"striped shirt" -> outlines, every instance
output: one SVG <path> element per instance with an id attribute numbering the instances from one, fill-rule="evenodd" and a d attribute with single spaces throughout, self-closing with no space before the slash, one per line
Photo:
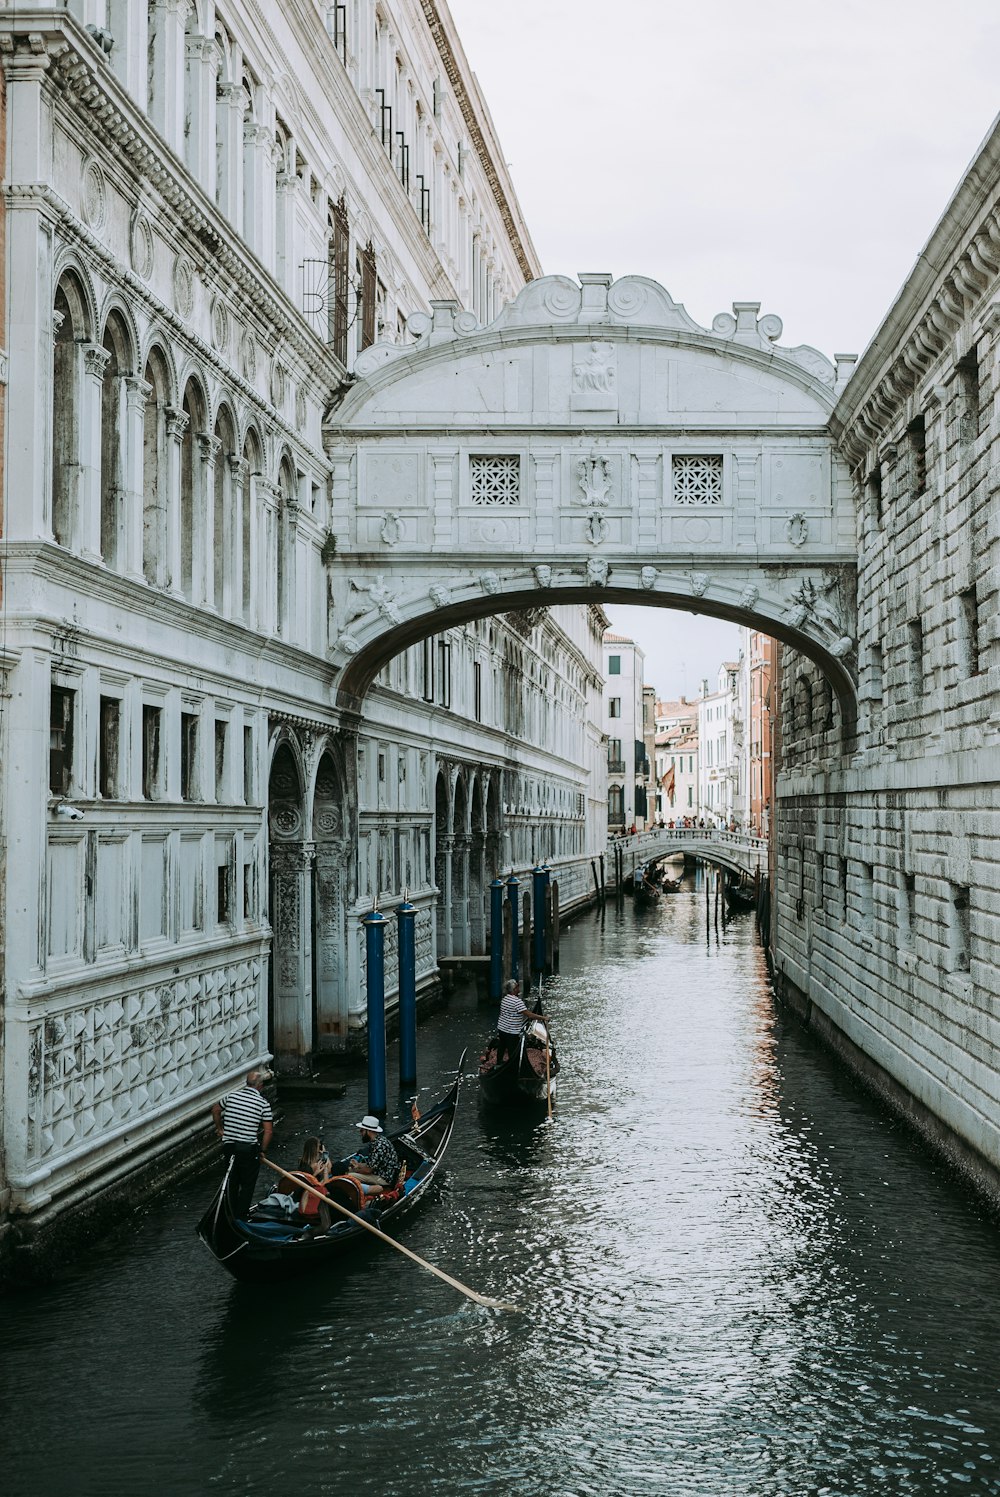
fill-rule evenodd
<path id="1" fill-rule="evenodd" d="M 511 993 L 503 996 L 501 1003 L 500 1013 L 497 1026 L 499 1031 L 506 1034 L 519 1034 L 525 1019 L 525 1003 L 520 995 Z"/>
<path id="2" fill-rule="evenodd" d="M 261 1121 L 272 1121 L 273 1115 L 270 1104 L 255 1088 L 245 1085 L 223 1097 L 221 1104 L 223 1119 L 223 1143 L 258 1143 Z"/>

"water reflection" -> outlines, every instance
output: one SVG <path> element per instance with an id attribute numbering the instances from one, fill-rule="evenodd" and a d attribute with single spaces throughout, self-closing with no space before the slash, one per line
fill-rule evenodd
<path id="1" fill-rule="evenodd" d="M 194 1238 L 193 1227 L 212 1181 L 190 1181 L 137 1221 L 132 1239 L 112 1246 L 63 1283 L 4 1302 L 0 1455 L 12 1497 L 73 1493 L 275 1493 L 443 1497 L 461 1494 L 795 1497 L 810 1493 L 915 1495 L 959 1488 L 1000 1494 L 1000 1254 L 996 1233 L 951 1182 L 774 1007 L 750 918 L 714 923 L 701 887 L 688 887 L 641 914 L 628 902 L 585 917 L 564 939 L 562 972 L 545 994 L 564 1070 L 554 1121 L 478 1108 L 474 1062 L 496 1016 L 471 993 L 459 994 L 419 1032 L 420 1103 L 442 1093 L 464 1046 L 471 1047 L 447 1174 L 405 1237 L 414 1250 L 485 1293 L 520 1304 L 517 1316 L 481 1311 L 389 1249 L 362 1252 L 328 1276 L 264 1290 L 233 1285 Z M 292 1159 L 303 1134 L 319 1131 L 335 1149 L 365 1109 L 364 1076 L 354 1077 L 346 1098 L 288 1107 L 275 1144 L 280 1159 Z M 65 1436 L 47 1435 L 54 1399 Z"/>

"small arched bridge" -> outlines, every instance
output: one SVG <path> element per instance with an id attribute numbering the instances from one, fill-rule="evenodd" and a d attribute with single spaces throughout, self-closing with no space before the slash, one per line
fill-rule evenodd
<path id="1" fill-rule="evenodd" d="M 757 871 L 763 878 L 768 872 L 768 841 L 745 833 L 713 828 L 654 828 L 618 839 L 616 844 L 627 856 L 635 854 L 637 862 L 648 862 L 679 854 L 696 857 L 731 871 L 752 877 Z"/>

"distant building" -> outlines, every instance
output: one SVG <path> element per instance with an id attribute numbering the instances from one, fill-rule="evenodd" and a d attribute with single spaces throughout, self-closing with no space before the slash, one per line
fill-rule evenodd
<path id="1" fill-rule="evenodd" d="M 775 641 L 767 635 L 750 629 L 747 633 L 748 707 L 747 773 L 750 830 L 762 836 L 769 836 L 771 822 L 774 774 L 772 720 L 774 707 L 773 688 Z"/>
<path id="2" fill-rule="evenodd" d="M 655 745 L 656 819 L 667 822 L 677 817 L 697 815 L 699 787 L 698 701 L 690 702 L 683 696 L 677 701 L 657 701 L 654 711 L 656 727 Z"/>
<path id="3" fill-rule="evenodd" d="M 741 794 L 740 760 L 734 755 L 734 736 L 742 730 L 739 687 L 740 661 L 722 663 L 719 669 L 716 692 L 708 693 L 706 680 L 699 706 L 698 728 L 700 747 L 698 814 L 713 824 L 727 824 L 735 817 Z"/>
<path id="4" fill-rule="evenodd" d="M 649 814 L 647 792 L 646 748 L 643 733 L 643 684 L 644 652 L 632 639 L 609 632 L 604 633 L 604 719 L 607 738 L 608 790 L 608 828 L 613 831 L 627 830 L 633 825 L 640 829 L 646 825 Z"/>

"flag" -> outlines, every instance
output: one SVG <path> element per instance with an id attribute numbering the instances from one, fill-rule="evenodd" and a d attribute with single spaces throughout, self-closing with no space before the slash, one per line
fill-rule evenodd
<path id="1" fill-rule="evenodd" d="M 672 764 L 666 771 L 662 777 L 660 782 L 662 788 L 669 798 L 672 806 L 674 802 L 675 792 L 675 768 Z"/>

